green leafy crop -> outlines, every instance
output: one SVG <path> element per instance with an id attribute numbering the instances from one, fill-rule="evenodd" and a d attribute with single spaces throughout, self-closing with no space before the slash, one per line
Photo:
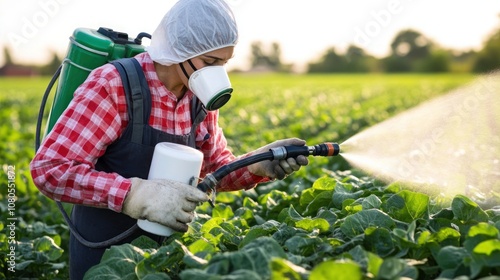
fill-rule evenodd
<path id="1" fill-rule="evenodd" d="M 264 192 L 242 193 L 233 197 L 232 205 L 239 205 L 234 208 L 221 203 L 212 209 L 207 205 L 201 206 L 197 217 L 186 234 L 177 233 L 168 238 L 164 245 L 158 248 L 151 241 L 137 240 L 138 244 L 117 246 L 108 251 L 100 264 L 87 273 L 87 279 L 106 279 L 131 275 L 132 279 L 151 279 L 231 279 L 397 279 L 404 277 L 411 279 L 453 279 L 461 276 L 473 279 L 500 274 L 500 211 L 493 209 L 485 211 L 464 196 L 456 196 L 449 207 L 433 212 L 437 207 L 428 195 L 407 190 L 398 190 L 399 184 L 385 186 L 367 177 L 357 177 L 350 172 L 331 172 L 329 176 L 319 178 L 309 187 L 297 193 L 285 193 L 283 183 L 276 183 Z"/>
<path id="2" fill-rule="evenodd" d="M 110 247 L 99 263 L 86 274 L 87 279 L 412 279 L 500 279 L 500 208 L 484 209 L 466 196 L 458 195 L 447 201 L 409 188 L 397 182 L 387 185 L 350 168 L 339 156 L 333 159 L 315 158 L 310 160 L 310 164 L 285 180 L 266 184 L 245 192 L 218 193 L 216 207 L 204 204 L 197 208 L 197 216 L 186 234 L 177 233 L 167 238 L 161 246 L 146 238 L 141 238 L 130 244 Z M 363 129 L 384 120 L 425 100 L 443 93 L 472 79 L 471 75 L 312 75 L 306 76 L 241 74 L 230 76 L 235 90 L 231 100 L 220 112 L 220 124 L 235 154 L 245 153 L 277 139 L 296 137 L 305 139 L 311 144 L 329 141 L 342 142 Z M 28 165 L 34 154 L 34 131 L 40 100 L 48 79 L 0 79 L 0 155 L 3 172 L 15 165 L 16 206 L 15 211 L 16 223 L 15 238 L 10 239 L 9 218 L 8 181 L 4 175 L 0 182 L 0 258 L 0 279 L 32 278 L 45 279 L 68 279 L 68 255 L 69 231 L 54 203 L 37 191 L 31 180 Z M 9 270 L 10 240 L 15 240 L 15 274 Z"/>

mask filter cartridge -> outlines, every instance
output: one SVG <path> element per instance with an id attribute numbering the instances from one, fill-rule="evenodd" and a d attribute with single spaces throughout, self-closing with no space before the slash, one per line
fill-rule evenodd
<path id="1" fill-rule="evenodd" d="M 227 103 L 231 97 L 233 89 L 226 71 L 223 66 L 208 66 L 195 71 L 189 78 L 188 84 L 190 89 L 200 100 L 208 110 L 217 110 Z"/>

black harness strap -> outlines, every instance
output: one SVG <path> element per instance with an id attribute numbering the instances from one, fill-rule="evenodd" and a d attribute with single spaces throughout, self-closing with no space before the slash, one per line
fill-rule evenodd
<path id="1" fill-rule="evenodd" d="M 142 92 L 150 94 L 149 88 L 147 84 L 145 76 L 138 61 L 134 59 L 121 59 L 111 62 L 117 69 L 121 76 L 125 92 L 130 94 L 125 95 L 132 98 L 129 103 L 133 106 L 128 106 L 129 110 L 129 116 L 132 116 L 133 125 L 132 130 L 132 142 L 141 144 L 143 141 L 143 124 L 149 120 L 143 118 L 145 115 L 149 117 L 149 112 L 144 112 L 144 102 Z"/>

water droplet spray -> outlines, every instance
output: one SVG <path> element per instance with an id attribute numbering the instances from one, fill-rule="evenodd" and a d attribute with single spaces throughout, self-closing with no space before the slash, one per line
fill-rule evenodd
<path id="1" fill-rule="evenodd" d="M 373 176 L 389 182 L 399 181 L 406 183 L 417 191 L 449 197 L 459 194 L 467 195 L 480 204 L 491 205 L 499 205 L 500 201 L 500 72 L 480 77 L 471 84 L 453 91 L 446 95 L 424 103 L 357 134 L 340 145 L 341 154 L 351 165 L 360 169 Z"/>

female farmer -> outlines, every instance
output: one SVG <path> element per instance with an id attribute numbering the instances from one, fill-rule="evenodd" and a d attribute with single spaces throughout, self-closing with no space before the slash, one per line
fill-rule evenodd
<path id="1" fill-rule="evenodd" d="M 228 5 L 221 0 L 180 0 L 167 13 L 155 31 L 147 51 L 135 57 L 145 74 L 150 94 L 143 94 L 144 112 L 144 123 L 137 123 L 137 116 L 129 112 L 132 101 L 126 97 L 119 73 L 113 65 L 108 64 L 94 70 L 74 94 L 74 99 L 45 139 L 31 163 L 31 173 L 35 184 L 42 193 L 57 201 L 75 203 L 71 214 L 74 227 L 71 232 L 70 247 L 70 273 L 72 279 L 81 279 L 89 268 L 98 263 L 107 246 L 92 246 L 97 242 L 112 239 L 128 230 L 133 232 L 113 244 L 127 243 L 142 235 L 147 235 L 161 243 L 161 239 L 134 226 L 139 218 L 162 224 L 178 231 L 186 231 L 193 218 L 193 212 L 198 203 L 207 201 L 208 195 L 189 185 L 167 180 L 147 180 L 152 155 L 155 145 L 160 142 L 171 142 L 197 147 L 204 155 L 202 177 L 235 159 L 218 124 L 218 110 L 200 102 L 187 83 L 194 71 L 208 67 L 224 65 L 233 55 L 233 51 L 238 39 L 238 32 L 233 14 Z M 233 172 L 219 182 L 218 190 L 228 191 L 252 188 L 259 183 L 282 178 L 309 163 L 306 157 L 301 156 L 295 159 L 260 162 Z M 253 152 L 262 152 L 274 147 L 286 145 L 305 145 L 305 141 L 298 139 L 287 139 L 274 142 Z M 142 134 L 138 144 L 131 135 L 138 131 Z"/>

